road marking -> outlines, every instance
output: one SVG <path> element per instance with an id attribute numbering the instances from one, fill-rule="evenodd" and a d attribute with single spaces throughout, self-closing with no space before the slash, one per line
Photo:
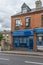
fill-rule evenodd
<path id="1" fill-rule="evenodd" d="M 2 60 L 6 61 L 9 61 L 9 59 L 4 58 L 0 58 L 1 62 Z"/>
<path id="2" fill-rule="evenodd" d="M 43 65 L 43 63 L 35 62 L 27 61 L 23 61 L 26 63 L 35 64 L 39 65 Z"/>
<path id="3" fill-rule="evenodd" d="M 43 56 L 28 56 L 28 57 L 39 58 L 43 58 Z"/>

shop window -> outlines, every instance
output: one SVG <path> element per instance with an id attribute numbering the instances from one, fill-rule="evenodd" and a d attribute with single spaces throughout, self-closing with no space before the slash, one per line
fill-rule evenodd
<path id="1" fill-rule="evenodd" d="M 27 47 L 26 38 L 24 37 L 20 37 L 19 41 L 20 39 L 19 44 L 19 46 L 22 47 Z"/>
<path id="2" fill-rule="evenodd" d="M 15 41 L 14 39 L 15 43 L 18 43 L 18 40 L 20 39 L 16 38 L 15 37 Z"/>
<path id="3" fill-rule="evenodd" d="M 21 37 L 20 39 L 20 43 L 26 43 L 26 38 L 25 37 Z"/>
<path id="4" fill-rule="evenodd" d="M 38 37 L 38 41 L 42 41 L 42 37 Z"/>
<path id="5" fill-rule="evenodd" d="M 23 43 L 26 43 L 26 38 L 23 38 Z"/>
<path id="6" fill-rule="evenodd" d="M 38 36 L 38 41 L 43 41 L 43 36 L 39 37 Z"/>
<path id="7" fill-rule="evenodd" d="M 23 43 L 23 38 L 20 38 L 20 43 Z"/>
<path id="8" fill-rule="evenodd" d="M 43 25 L 43 15 L 41 16 L 42 22 L 42 27 Z"/>
<path id="9" fill-rule="evenodd" d="M 30 27 L 30 17 L 27 17 L 26 20 L 26 27 Z"/>

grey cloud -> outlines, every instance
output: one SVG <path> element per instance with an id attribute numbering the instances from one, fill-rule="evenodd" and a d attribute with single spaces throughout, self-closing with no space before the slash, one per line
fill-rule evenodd
<path id="1" fill-rule="evenodd" d="M 11 27 L 11 16 L 19 12 L 21 9 L 22 4 L 25 2 L 30 8 L 34 8 L 35 6 L 35 1 L 37 0 L 0 0 L 0 24 L 2 25 L 2 29 L 6 29 Z M 42 2 L 43 5 L 43 0 L 41 0 Z M 6 26 L 6 24 L 7 24 L 7 25 Z"/>

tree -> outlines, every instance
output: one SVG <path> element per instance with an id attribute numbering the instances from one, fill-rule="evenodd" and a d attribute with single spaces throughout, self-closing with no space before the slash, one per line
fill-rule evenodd
<path id="1" fill-rule="evenodd" d="M 0 33 L 0 42 L 2 40 L 3 36 L 1 32 Z"/>

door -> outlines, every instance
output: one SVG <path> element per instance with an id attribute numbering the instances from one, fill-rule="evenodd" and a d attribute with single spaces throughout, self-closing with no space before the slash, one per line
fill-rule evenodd
<path id="1" fill-rule="evenodd" d="M 29 38 L 29 49 L 33 49 L 33 38 Z"/>

